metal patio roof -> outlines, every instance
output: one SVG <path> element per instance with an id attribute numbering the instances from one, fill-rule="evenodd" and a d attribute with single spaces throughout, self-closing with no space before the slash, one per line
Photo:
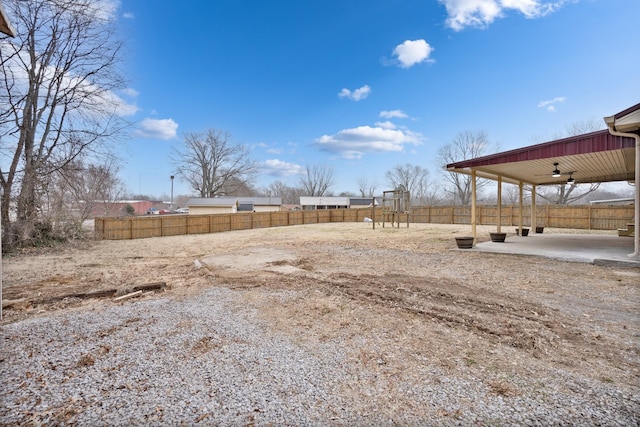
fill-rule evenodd
<path id="1" fill-rule="evenodd" d="M 1 3 L 0 4 L 0 33 L 3 33 L 9 36 L 13 37 L 17 36 L 14 28 L 9 21 Z"/>
<path id="2" fill-rule="evenodd" d="M 517 184 L 521 182 L 533 185 L 551 185 L 565 183 L 570 176 L 579 183 L 622 181 L 635 181 L 635 142 L 633 138 L 611 135 L 608 129 L 507 151 L 473 159 L 464 160 L 446 165 L 447 171 L 469 174 L 474 170 L 479 178 L 497 179 L 501 176 L 504 182 Z M 552 177 L 552 172 L 555 168 L 554 163 L 558 163 L 557 167 L 561 173 L 561 177 Z M 636 108 L 640 111 L 640 103 Z"/>
<path id="3" fill-rule="evenodd" d="M 605 130 L 579 135 L 482 157 L 448 164 L 445 168 L 451 172 L 469 174 L 476 177 L 492 179 L 513 184 L 547 185 L 562 184 L 572 179 L 577 183 L 610 182 L 615 181 L 631 181 L 635 184 L 634 228 L 640 231 L 640 188 L 637 181 L 637 174 L 640 169 L 640 103 L 611 116 L 604 117 L 604 121 L 607 126 Z M 472 187 L 472 237 L 476 238 L 476 187 L 474 179 Z M 634 236 L 634 252 L 627 256 L 635 258 L 640 257 L 640 235 L 636 232 Z M 535 197 L 532 197 L 531 223 L 535 225 Z M 521 215 L 519 225 L 523 225 L 522 210 L 523 199 L 522 197 L 523 187 L 520 185 L 520 199 Z M 499 190 L 498 195 L 498 211 L 500 211 L 501 201 Z M 499 232 L 500 223 L 497 226 Z"/>

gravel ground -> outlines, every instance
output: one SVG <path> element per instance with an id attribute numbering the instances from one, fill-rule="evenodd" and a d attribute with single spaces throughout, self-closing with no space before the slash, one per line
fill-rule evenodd
<path id="1" fill-rule="evenodd" d="M 341 341 L 330 341 L 311 349 L 271 330 L 258 319 L 254 309 L 239 305 L 234 290 L 219 288 L 206 291 L 200 298 L 176 302 L 164 298 L 141 301 L 97 311 L 59 313 L 51 318 L 37 318 L 3 327 L 2 373 L 3 385 L 0 421 L 5 425 L 23 424 L 40 425 L 212 425 L 470 425 L 637 425 L 639 421 L 640 395 L 624 395 L 616 386 L 572 376 L 561 370 L 547 372 L 547 378 L 537 378 L 534 383 L 524 377 L 510 377 L 509 384 L 487 384 L 470 376 L 453 376 L 425 360 L 424 372 L 417 372 L 394 389 L 400 411 L 394 412 L 387 397 L 378 393 L 388 387 L 368 388 L 376 374 L 349 357 L 350 352 Z M 530 396 L 513 391 L 514 385 L 521 389 L 535 387 L 541 390 Z M 354 401 L 346 390 L 363 388 L 356 391 L 362 400 Z M 375 360 L 374 364 L 383 365 L 385 360 Z"/>
<path id="2" fill-rule="evenodd" d="M 381 235 L 387 249 L 348 235 L 354 231 L 337 228 L 343 245 L 335 246 L 335 235 L 313 247 L 283 234 L 275 249 L 255 242 L 256 232 L 216 237 L 230 239 L 245 252 L 224 251 L 212 257 L 221 242 L 194 236 L 197 249 L 176 248 L 177 239 L 170 242 L 180 255 L 175 271 L 184 281 L 167 291 L 117 303 L 106 300 L 71 303 L 63 307 L 33 307 L 1 325 L 0 372 L 0 425 L 218 425 L 227 426 L 310 425 L 540 425 L 640 425 L 640 408 L 637 270 L 619 272 L 603 267 L 545 261 L 548 272 L 515 271 L 522 259 L 471 254 L 452 257 L 437 234 L 435 243 L 421 252 L 411 247 L 413 229 Z M 413 263 L 412 276 L 398 276 L 396 271 L 367 275 L 372 265 L 389 259 L 394 244 L 404 266 Z M 46 255 L 46 262 L 57 263 L 68 283 L 72 274 L 61 266 L 64 258 L 88 266 L 86 251 Z M 497 260 L 511 270 L 509 283 L 484 269 Z M 105 242 L 104 246 L 130 260 L 129 242 Z M 476 285 L 468 286 L 445 280 L 456 271 L 477 279 Z M 26 271 L 17 276 L 9 266 L 9 286 L 26 286 Z M 550 282 L 564 273 L 569 277 L 584 276 L 552 290 Z M 140 256 L 146 271 L 166 271 L 167 256 L 159 266 Z M 209 269 L 194 267 L 195 255 L 205 264 L 209 256 Z M 498 318 L 490 301 L 509 314 Z M 541 342 L 531 342 L 530 330 L 537 329 Z M 361 272 L 353 269 L 353 260 L 364 259 Z M 435 274 L 437 265 L 438 286 L 424 281 Z M 83 282 L 91 281 L 91 273 L 82 270 Z M 262 260 L 275 253 L 280 261 Z M 229 269 L 214 263 L 224 261 Z"/>

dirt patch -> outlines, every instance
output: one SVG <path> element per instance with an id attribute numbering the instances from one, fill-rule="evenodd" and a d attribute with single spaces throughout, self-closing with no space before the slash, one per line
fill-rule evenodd
<path id="1" fill-rule="evenodd" d="M 46 252 L 5 257 L 3 299 L 22 302 L 4 310 L 3 324 L 60 310 L 95 308 L 114 303 L 112 298 L 46 300 L 67 293 L 117 289 L 120 295 L 140 284 L 166 282 L 166 290 L 145 292 L 142 297 L 194 298 L 207 288 L 219 286 L 236 290 L 239 304 L 253 306 L 266 323 L 315 352 L 326 341 L 341 340 L 353 351 L 348 356 L 387 376 L 400 372 L 420 372 L 425 360 L 436 361 L 443 370 L 473 370 L 475 376 L 484 377 L 493 393 L 507 397 L 523 392 L 507 379 L 510 373 L 527 371 L 532 377 L 560 366 L 597 380 L 636 387 L 640 378 L 638 269 L 624 269 L 535 258 L 456 251 L 453 237 L 469 233 L 467 227 L 443 225 L 412 225 L 408 228 L 371 228 L 371 224 L 320 224 L 191 236 L 180 236 L 128 241 L 99 241 L 80 248 L 68 247 Z M 194 354 L 204 354 L 218 344 L 206 336 L 192 345 Z M 78 363 L 90 363 L 90 354 Z M 490 227 L 479 231 L 487 236 Z"/>

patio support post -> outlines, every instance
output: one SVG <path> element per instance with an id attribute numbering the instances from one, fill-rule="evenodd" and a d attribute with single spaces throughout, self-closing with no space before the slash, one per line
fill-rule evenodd
<path id="1" fill-rule="evenodd" d="M 519 180 L 519 235 L 522 236 L 523 220 L 523 182 Z"/>
<path id="2" fill-rule="evenodd" d="M 476 204 L 477 206 L 476 200 L 477 196 L 476 189 L 476 171 L 472 169 L 472 199 L 471 216 L 472 234 L 474 238 L 474 243 L 477 238 L 476 223 Z"/>
<path id="3" fill-rule="evenodd" d="M 497 226 L 496 230 L 499 234 L 501 232 L 501 228 L 502 206 L 502 178 L 500 175 L 498 178 L 497 199 Z"/>
<path id="4" fill-rule="evenodd" d="M 536 204 L 536 186 L 532 184 L 531 197 L 531 229 L 534 231 L 537 225 Z"/>

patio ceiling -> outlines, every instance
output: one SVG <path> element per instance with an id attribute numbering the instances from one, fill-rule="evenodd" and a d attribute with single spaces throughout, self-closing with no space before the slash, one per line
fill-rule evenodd
<path id="1" fill-rule="evenodd" d="M 635 142 L 633 138 L 611 135 L 608 130 L 598 131 L 481 157 L 448 164 L 446 167 L 447 171 L 469 174 L 475 169 L 477 177 L 496 180 L 501 176 L 504 182 L 516 184 L 520 182 L 532 185 L 550 185 L 566 183 L 571 176 L 578 183 L 608 182 L 615 181 L 635 181 Z M 554 163 L 558 163 L 557 168 L 561 173 L 561 177 L 553 177 L 552 172 L 555 168 Z"/>
<path id="2" fill-rule="evenodd" d="M 15 37 L 16 33 L 13 27 L 10 23 L 3 8 L 1 2 L 0 4 L 0 33 L 3 33 L 9 36 Z"/>

